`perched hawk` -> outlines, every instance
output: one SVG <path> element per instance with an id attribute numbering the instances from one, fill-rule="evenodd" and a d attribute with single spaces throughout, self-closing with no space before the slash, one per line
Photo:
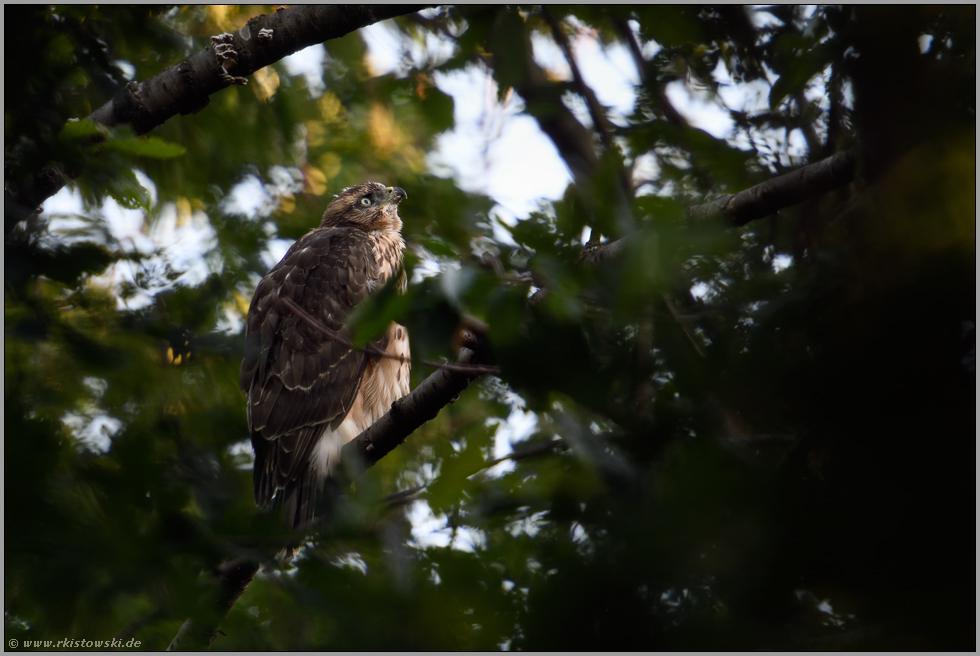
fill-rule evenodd
<path id="1" fill-rule="evenodd" d="M 338 463 L 341 448 L 388 411 L 392 403 L 409 392 L 409 343 L 406 329 L 393 322 L 376 346 L 399 359 L 387 358 L 350 350 L 309 325 L 283 303 L 287 298 L 328 328 L 348 338 L 351 331 L 345 319 L 366 296 L 397 274 L 402 292 L 406 283 L 402 265 L 404 242 L 396 206 L 408 196 L 403 189 L 371 182 L 347 188 L 327 206 L 320 225 L 292 245 L 283 258 L 260 282 L 251 301 L 246 324 L 246 352 L 240 372 L 240 386 L 247 395 L 247 415 L 255 457 L 253 480 L 256 504 L 264 508 L 273 502 L 282 507 L 285 521 L 295 528 L 312 520 L 318 494 Z"/>

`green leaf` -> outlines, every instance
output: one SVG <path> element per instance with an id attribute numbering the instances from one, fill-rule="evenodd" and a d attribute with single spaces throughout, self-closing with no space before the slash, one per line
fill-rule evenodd
<path id="1" fill-rule="evenodd" d="M 157 137 L 138 137 L 134 138 L 119 138 L 111 139 L 101 146 L 106 150 L 123 154 L 156 159 L 169 159 L 181 156 L 187 151 L 186 147 L 179 144 L 167 142 Z"/>
<path id="2" fill-rule="evenodd" d="M 358 345 L 363 345 L 372 340 L 380 338 L 385 332 L 392 321 L 397 321 L 412 304 L 414 295 L 413 291 L 403 294 L 397 292 L 397 286 L 393 279 L 385 286 L 384 290 L 370 297 L 360 304 L 349 319 L 349 323 L 355 327 L 351 340 Z"/>
<path id="3" fill-rule="evenodd" d="M 107 132 L 106 128 L 87 118 L 79 120 L 70 120 L 64 124 L 59 134 L 59 137 L 66 140 L 76 140 L 102 133 L 103 135 Z"/>
<path id="4" fill-rule="evenodd" d="M 482 449 L 488 446 L 495 428 L 480 424 L 466 431 L 465 448 L 459 451 L 450 450 L 441 463 L 439 476 L 427 489 L 427 497 L 434 512 L 447 512 L 453 505 L 458 503 L 462 491 L 467 484 L 467 478 L 478 472 L 483 468 L 485 461 Z"/>
<path id="5" fill-rule="evenodd" d="M 640 33 L 646 39 L 651 39 L 664 46 L 679 46 L 698 41 L 704 37 L 704 29 L 696 14 L 697 9 L 693 6 L 675 5 L 636 5 L 635 10 L 640 19 Z"/>
<path id="6" fill-rule="evenodd" d="M 498 83 L 498 97 L 502 101 L 509 88 L 520 86 L 525 76 L 525 61 L 529 45 L 526 40 L 524 22 L 518 12 L 512 8 L 498 8 L 488 40 L 487 44 L 494 57 L 494 65 L 493 74 Z"/>
<path id="7" fill-rule="evenodd" d="M 433 132 L 437 133 L 450 129 L 454 124 L 454 99 L 434 87 L 428 87 L 425 91 L 425 97 L 419 103 L 422 112 L 429 124 Z"/>
<path id="8" fill-rule="evenodd" d="M 783 65 L 776 68 L 780 76 L 773 85 L 770 92 L 769 101 L 770 109 L 774 111 L 786 97 L 794 97 L 804 91 L 809 81 L 828 67 L 832 61 L 831 56 L 833 52 L 834 45 L 829 42 L 822 43 L 810 49 L 803 49 L 803 39 L 798 37 L 792 39 L 787 37 L 784 42 L 777 42 L 777 46 L 782 46 L 786 52 L 784 56 Z"/>
<path id="9" fill-rule="evenodd" d="M 457 258 L 458 254 L 454 248 L 449 244 L 441 239 L 434 237 L 422 240 L 421 245 L 434 255 L 452 258 Z"/>

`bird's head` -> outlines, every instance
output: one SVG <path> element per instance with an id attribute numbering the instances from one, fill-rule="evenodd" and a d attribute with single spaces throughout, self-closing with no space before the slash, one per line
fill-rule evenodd
<path id="1" fill-rule="evenodd" d="M 321 227 L 358 227 L 367 231 L 389 231 L 400 232 L 402 223 L 397 211 L 398 203 L 407 197 L 407 193 L 400 187 L 389 187 L 377 182 L 367 182 L 346 188 L 328 205 L 321 222 Z"/>

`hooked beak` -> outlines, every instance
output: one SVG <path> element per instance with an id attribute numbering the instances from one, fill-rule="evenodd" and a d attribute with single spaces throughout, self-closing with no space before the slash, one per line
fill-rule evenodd
<path id="1" fill-rule="evenodd" d="M 407 194 L 403 188 L 397 187 L 387 187 L 387 191 L 389 195 L 389 202 L 398 203 L 403 200 L 407 198 Z"/>

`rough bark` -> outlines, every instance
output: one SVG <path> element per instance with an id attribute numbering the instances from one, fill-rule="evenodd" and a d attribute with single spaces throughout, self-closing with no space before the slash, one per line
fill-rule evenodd
<path id="1" fill-rule="evenodd" d="M 853 180 L 856 168 L 854 152 L 847 151 L 769 180 L 735 194 L 726 195 L 707 203 L 691 207 L 688 212 L 688 219 L 694 223 L 721 219 L 736 227 L 766 216 L 782 208 L 794 205 L 848 183 Z"/>
<path id="2" fill-rule="evenodd" d="M 260 568 L 259 562 L 246 558 L 240 558 L 223 564 L 216 570 L 215 575 L 218 588 L 214 602 L 215 608 L 223 618 L 231 609 L 246 589 Z M 169 645 L 166 651 L 191 650 L 207 649 L 218 635 L 218 625 L 205 626 L 191 619 L 187 619 Z"/>
<path id="3" fill-rule="evenodd" d="M 234 83 L 226 76 L 244 77 L 306 47 L 345 35 L 355 30 L 379 21 L 419 10 L 423 5 L 301 5 L 253 17 L 227 40 L 235 55 L 223 61 L 217 54 L 215 43 L 143 83 L 132 82 L 113 99 L 90 116 L 92 120 L 107 126 L 129 123 L 138 134 L 146 133 L 178 113 L 185 115 L 198 112 L 208 105 L 210 95 Z"/>
<path id="4" fill-rule="evenodd" d="M 129 123 L 137 134 L 145 134 L 177 114 L 186 115 L 198 112 L 210 103 L 209 96 L 232 84 L 244 84 L 248 75 L 306 47 L 339 37 L 382 20 L 418 11 L 426 5 L 299 5 L 251 18 L 241 29 L 211 44 L 206 48 L 144 82 L 131 82 L 110 101 L 92 113 L 88 118 L 108 127 Z M 68 183 L 64 174 L 54 168 L 45 168 L 18 185 L 6 185 L 5 194 L 8 199 L 33 210 Z"/>
<path id="5" fill-rule="evenodd" d="M 390 410 L 355 439 L 343 447 L 342 458 L 349 473 L 362 471 L 371 466 L 404 442 L 411 433 L 438 414 L 442 408 L 455 400 L 479 374 L 468 371 L 440 369 L 428 377 L 405 397 L 394 402 Z M 462 348 L 456 362 L 467 364 L 474 360 L 475 352 L 468 348 Z"/>
<path id="6" fill-rule="evenodd" d="M 723 196 L 710 202 L 689 207 L 686 218 L 692 223 L 719 221 L 734 227 L 740 227 L 754 220 L 763 218 L 780 209 L 797 204 L 852 182 L 856 173 L 856 159 L 853 152 L 846 151 L 736 193 Z M 630 236 L 600 246 L 583 250 L 582 261 L 594 265 L 619 257 L 625 252 Z"/>

